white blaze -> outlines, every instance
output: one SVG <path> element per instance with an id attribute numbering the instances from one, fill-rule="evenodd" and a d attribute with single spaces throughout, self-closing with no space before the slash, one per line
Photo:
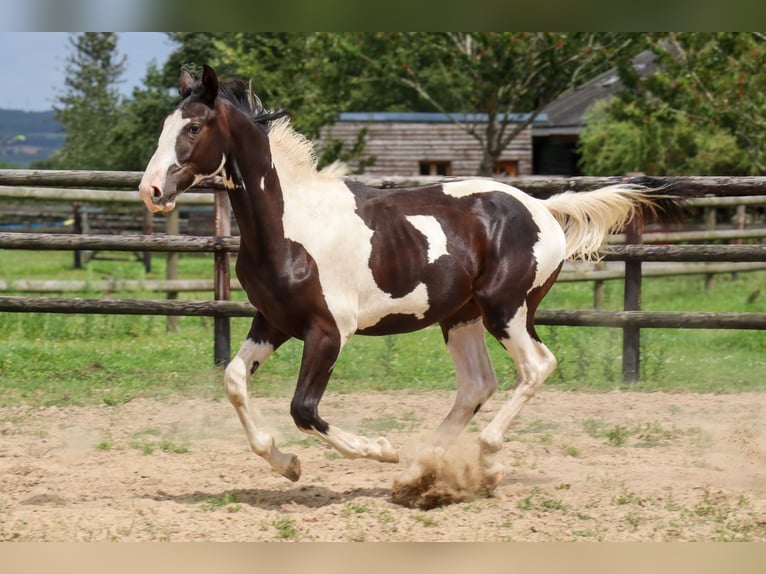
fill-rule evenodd
<path id="1" fill-rule="evenodd" d="M 189 124 L 191 120 L 190 118 L 183 118 L 181 110 L 176 110 L 165 119 L 163 127 L 158 143 L 157 147 L 145 170 L 140 186 L 142 188 L 148 185 L 152 185 L 152 180 L 158 179 L 161 184 L 164 184 L 164 177 L 170 167 L 174 165 L 179 165 L 176 152 L 176 143 L 178 136 L 185 126 Z M 162 190 L 162 185 L 159 186 Z"/>

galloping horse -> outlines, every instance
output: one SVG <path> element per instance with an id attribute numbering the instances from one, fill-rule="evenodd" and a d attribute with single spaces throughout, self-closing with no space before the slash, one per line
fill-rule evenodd
<path id="1" fill-rule="evenodd" d="M 257 409 L 249 405 L 247 379 L 282 344 L 293 336 L 305 342 L 290 412 L 299 430 L 323 438 L 347 458 L 365 457 L 385 462 L 398 462 L 398 452 L 386 438 L 371 439 L 342 430 L 321 418 L 317 409 L 342 348 L 353 334 L 382 335 L 408 332 L 439 323 L 456 371 L 457 395 L 453 406 L 433 435 L 427 450 L 442 454 L 494 392 L 498 383 L 485 346 L 485 328 L 509 352 L 517 367 L 517 382 L 509 400 L 480 434 L 479 468 L 485 488 L 494 489 L 504 474 L 498 455 L 511 422 L 557 365 L 555 357 L 534 331 L 534 312 L 555 281 L 566 258 L 592 258 L 608 234 L 622 226 L 638 210 L 652 213 L 673 206 L 677 199 L 640 185 L 617 185 L 581 193 L 565 192 L 540 201 L 511 186 L 488 179 L 453 181 L 409 189 L 379 190 L 345 178 L 338 164 L 318 172 L 311 143 L 293 130 L 284 114 L 266 112 L 243 82 L 222 83 L 207 65 L 198 81 L 185 69 L 181 72 L 179 89 L 182 100 L 165 120 L 158 146 L 143 175 L 139 190 L 146 207 L 155 213 L 172 211 L 177 195 L 206 179 L 219 175 L 225 183 L 242 238 L 235 271 L 257 313 L 244 343 L 224 372 L 225 391 L 240 418 L 252 450 L 288 479 L 298 480 L 302 471 L 297 456 L 280 451 Z M 406 488 L 426 479 L 422 460 L 414 460 L 397 481 Z"/>

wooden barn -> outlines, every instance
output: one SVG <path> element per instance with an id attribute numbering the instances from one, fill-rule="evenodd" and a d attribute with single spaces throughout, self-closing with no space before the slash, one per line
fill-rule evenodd
<path id="1" fill-rule="evenodd" d="M 467 176 L 476 175 L 481 161 L 481 148 L 477 140 L 444 114 L 438 113 L 342 113 L 334 123 L 322 129 L 320 136 L 320 147 L 329 145 L 333 141 L 342 142 L 344 151 L 352 149 L 363 132 L 363 148 L 359 157 L 348 161 L 351 170 L 371 175 L 392 175 L 407 176 L 422 175 Z M 513 176 L 532 175 L 532 127 L 526 127 L 506 148 L 496 166 L 497 173 Z M 477 114 L 456 114 L 455 118 L 462 122 L 474 122 L 478 131 L 483 129 L 481 116 Z"/>

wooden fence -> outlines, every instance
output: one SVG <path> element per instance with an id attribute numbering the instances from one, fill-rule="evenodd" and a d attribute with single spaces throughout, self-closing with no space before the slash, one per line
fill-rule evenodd
<path id="1" fill-rule="evenodd" d="M 239 238 L 231 235 L 231 217 L 226 193 L 221 186 L 210 185 L 207 189 L 181 196 L 178 203 L 214 204 L 216 234 L 212 237 L 157 235 L 134 235 L 128 236 L 20 233 L 0 232 L 0 249 L 141 251 L 146 252 L 213 252 L 215 263 L 214 296 L 212 301 L 111 299 L 11 296 L 0 297 L 0 312 L 23 312 L 121 314 L 180 316 L 214 316 L 214 361 L 218 366 L 227 363 L 230 356 L 229 317 L 251 317 L 255 311 L 248 303 L 229 300 L 231 284 L 229 256 L 238 250 Z M 623 380 L 632 382 L 639 378 L 640 329 L 650 328 L 766 329 L 766 313 L 717 313 L 645 312 L 640 309 L 642 262 L 737 262 L 753 264 L 766 264 L 766 244 L 714 245 L 647 245 L 634 230 L 622 238 L 628 243 L 611 245 L 604 257 L 604 261 L 625 261 L 625 303 L 623 311 L 580 310 L 539 310 L 535 318 L 537 324 L 623 328 Z M 139 201 L 135 190 L 142 174 L 137 172 L 73 172 L 18 170 L 0 170 L 0 197 L 41 197 L 49 201 L 99 201 L 107 197 L 121 201 Z M 763 205 L 766 194 L 766 177 L 695 177 L 666 179 L 694 188 L 700 196 L 716 194 L 720 203 Z M 507 182 L 539 197 L 565 190 L 585 190 L 615 183 L 623 178 L 503 178 Z M 434 178 L 364 178 L 366 183 L 381 187 L 394 187 L 427 183 Z M 740 231 L 737 240 L 764 237 Z M 85 186 L 107 190 L 81 189 Z"/>

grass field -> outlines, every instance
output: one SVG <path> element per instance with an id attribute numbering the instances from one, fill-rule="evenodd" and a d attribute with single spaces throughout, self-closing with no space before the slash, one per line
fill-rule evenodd
<path id="1" fill-rule="evenodd" d="M 140 396 L 160 397 L 178 394 L 217 397 L 222 395 L 222 372 L 212 367 L 213 339 L 211 318 L 181 317 L 178 333 L 167 333 L 165 317 L 38 314 L 0 314 L 0 405 L 22 401 L 31 404 L 119 404 Z M 766 331 L 680 330 L 642 330 L 642 382 L 628 387 L 633 390 L 665 390 L 700 392 L 735 392 L 766 389 Z M 373 389 L 453 389 L 453 370 L 438 327 L 396 337 L 354 337 L 340 358 L 330 386 L 336 392 Z M 600 391 L 624 388 L 621 379 L 622 336 L 619 329 L 539 326 L 538 333 L 559 359 L 559 367 L 545 384 L 551 389 Z M 642 298 L 644 310 L 766 312 L 766 272 L 740 273 L 736 280 L 729 275 L 717 275 L 711 290 L 705 292 L 702 276 L 645 279 Z M 86 270 L 73 271 L 71 252 L 0 251 L 0 279 L 162 279 L 165 273 L 163 256 L 154 256 L 152 273 L 146 274 L 139 262 L 91 260 Z M 293 388 L 301 353 L 301 342 L 292 341 L 282 347 L 258 373 L 257 395 L 288 394 Z M 590 308 L 592 301 L 592 285 L 587 283 L 557 283 L 542 305 L 548 309 Z M 181 255 L 180 277 L 213 278 L 212 256 Z M 514 378 L 514 365 L 497 343 L 490 340 L 492 358 L 503 388 L 509 388 Z M 622 281 L 606 282 L 605 309 L 620 309 L 622 302 Z M 232 319 L 232 353 L 236 350 L 249 327 L 249 319 Z M 111 297 L 149 298 L 159 295 L 147 293 L 110 293 Z M 211 294 L 196 294 L 188 298 L 207 299 Z M 102 294 L 87 292 L 78 295 L 98 297 Z"/>

